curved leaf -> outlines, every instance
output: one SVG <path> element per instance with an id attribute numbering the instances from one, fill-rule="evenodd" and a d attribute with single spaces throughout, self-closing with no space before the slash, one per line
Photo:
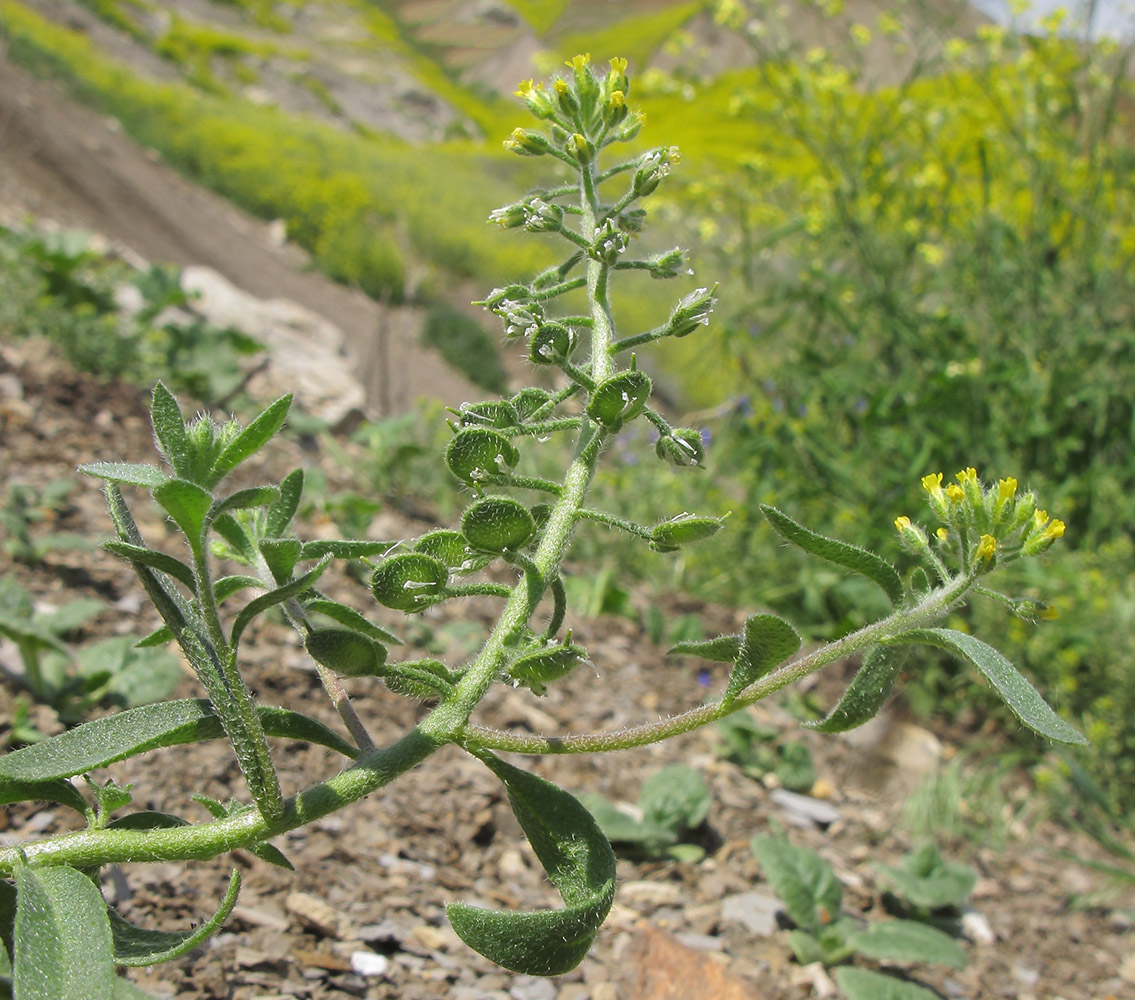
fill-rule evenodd
<path id="1" fill-rule="evenodd" d="M 120 540 L 108 540 L 101 545 L 104 549 L 133 563 L 138 563 L 167 574 L 185 585 L 192 591 L 195 587 L 195 581 L 192 569 L 180 560 L 166 553 L 136 545 Z"/>
<path id="2" fill-rule="evenodd" d="M 930 628 L 909 631 L 894 638 L 895 643 L 923 643 L 943 649 L 972 664 L 983 674 L 1021 722 L 1039 734 L 1055 741 L 1076 745 L 1088 745 L 1085 737 L 1054 712 L 1028 680 L 997 650 L 973 636 L 950 629 Z"/>
<path id="3" fill-rule="evenodd" d="M 238 645 L 243 632 L 255 617 L 269 608 L 295 597 L 310 589 L 329 564 L 331 556 L 323 559 L 310 571 L 297 579 L 255 598 L 239 612 L 233 624 L 230 642 L 234 648 Z"/>
<path id="4" fill-rule="evenodd" d="M 260 553 L 263 557 L 276 584 L 281 584 L 291 579 L 295 565 L 301 556 L 302 544 L 298 538 L 267 538 L 259 541 L 258 545 Z"/>
<path id="5" fill-rule="evenodd" d="M 89 722 L 44 741 L 0 756 L 0 797 L 36 782 L 47 782 L 87 772 L 156 748 L 220 738 L 224 735 L 220 720 L 206 699 L 185 699 L 130 709 Z M 265 733 L 271 736 L 314 743 L 332 749 L 353 759 L 358 756 L 358 750 L 323 724 L 304 715 L 280 708 L 261 707 L 256 710 Z M 42 791 L 45 798 L 52 789 L 45 786 Z M 38 795 L 22 795 L 21 799 L 38 798 Z M 52 797 L 54 801 L 72 802 Z"/>
<path id="6" fill-rule="evenodd" d="M 279 498 L 269 509 L 266 519 L 266 533 L 268 537 L 281 537 L 288 528 L 295 514 L 302 495 L 304 480 L 304 472 L 302 468 L 297 468 L 287 475 L 279 484 Z"/>
<path id="7" fill-rule="evenodd" d="M 897 571 L 887 562 L 873 553 L 853 545 L 818 534 L 805 527 L 775 508 L 767 505 L 761 505 L 761 509 L 772 526 L 783 538 L 812 554 L 865 576 L 883 589 L 894 606 L 901 606 L 904 596 L 904 589 Z"/>
<path id="8" fill-rule="evenodd" d="M 681 641 L 667 650 L 667 655 L 690 655 L 713 661 L 728 662 L 735 661 L 740 652 L 742 639 L 740 635 L 732 634 L 727 634 L 704 640 L 694 641 Z"/>
<path id="9" fill-rule="evenodd" d="M 88 804 L 81 794 L 67 780 L 51 780 L 14 781 L 0 775 L 0 805 L 6 805 L 17 802 L 34 801 L 54 802 L 68 806 L 83 815 L 87 812 Z M 6 758 L 0 758 L 1 765 Z"/>
<path id="10" fill-rule="evenodd" d="M 251 587 L 263 589 L 265 585 L 259 578 L 243 575 L 232 575 L 221 578 L 213 584 L 214 598 L 219 605 L 241 590 Z"/>
<path id="11" fill-rule="evenodd" d="M 305 560 L 331 555 L 335 558 L 347 559 L 378 555 L 384 555 L 395 543 L 390 541 L 362 539 L 329 539 L 327 540 L 315 540 L 304 542 L 300 559 Z"/>
<path id="12" fill-rule="evenodd" d="M 834 969 L 835 979 L 848 1000 L 940 1000 L 939 994 L 914 983 L 870 970 L 849 966 Z"/>
<path id="13" fill-rule="evenodd" d="M 21 1000 L 103 1000 L 112 995 L 115 976 L 112 951 L 112 939 L 105 902 L 95 884 L 77 869 L 61 865 L 35 868 L 24 865 L 17 873 L 17 907 L 14 928 L 13 995 Z"/>
<path id="14" fill-rule="evenodd" d="M 262 448 L 278 431 L 286 418 L 292 399 L 291 394 L 287 394 L 274 401 L 245 427 L 224 449 L 218 456 L 208 474 L 207 480 L 210 487 L 214 486 L 242 462 Z"/>
<path id="15" fill-rule="evenodd" d="M 200 544 L 209 510 L 212 503 L 211 493 L 194 483 L 183 479 L 172 479 L 155 488 L 152 494 L 156 502 L 165 510 L 186 536 L 191 546 L 195 548 Z"/>
<path id="16" fill-rule="evenodd" d="M 217 911 L 206 921 L 186 932 L 167 932 L 143 929 L 127 921 L 112 909 L 108 910 L 113 942 L 113 958 L 116 965 L 131 967 L 141 967 L 163 963 L 177 958 L 187 953 L 217 931 L 227 919 L 236 903 L 241 883 L 240 872 L 233 869 L 227 891 Z"/>
<path id="17" fill-rule="evenodd" d="M 279 499 L 279 490 L 275 486 L 252 487 L 240 490 L 222 499 L 216 501 L 211 505 L 205 523 L 211 523 L 219 516 L 233 511 L 270 505 Z"/>
<path id="18" fill-rule="evenodd" d="M 954 968 L 964 968 L 967 961 L 965 951 L 952 937 L 940 930 L 927 924 L 909 920 L 890 920 L 874 924 L 849 936 L 846 944 L 861 954 L 873 959 L 948 965 Z"/>
<path id="19" fill-rule="evenodd" d="M 609 843 L 589 812 L 570 793 L 487 754 L 482 759 L 506 785 L 511 806 L 541 863 L 564 899 L 566 909 L 507 913 L 458 903 L 446 906 L 453 929 L 474 950 L 508 969 L 529 975 L 552 976 L 568 972 L 584 958 L 614 899 L 615 859 Z"/>
<path id="20" fill-rule="evenodd" d="M 731 703 L 744 688 L 766 674 L 799 650 L 802 638 L 789 623 L 774 615 L 760 614 L 747 617 L 739 651 L 722 700 L 723 706 Z"/>
<path id="21" fill-rule="evenodd" d="M 877 646 L 868 653 L 839 702 L 824 719 L 813 722 L 803 722 L 804 727 L 827 733 L 844 732 L 864 724 L 878 713 L 889 695 L 907 657 L 907 650 L 893 646 Z"/>
<path id="22" fill-rule="evenodd" d="M 379 642 L 389 645 L 403 645 L 402 641 L 392 633 L 374 623 L 353 608 L 335 601 L 320 598 L 307 602 L 304 606 L 305 613 L 317 613 L 322 614 Z"/>
<path id="23" fill-rule="evenodd" d="M 113 483 L 136 486 L 151 489 L 161 486 L 169 479 L 157 466 L 140 463 L 112 462 L 97 462 L 84 464 L 78 467 L 78 472 Z"/>

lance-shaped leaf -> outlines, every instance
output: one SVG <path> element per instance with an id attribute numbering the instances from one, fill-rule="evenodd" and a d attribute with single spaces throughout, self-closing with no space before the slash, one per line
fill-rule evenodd
<path id="1" fill-rule="evenodd" d="M 224 449 L 216 459 L 207 476 L 207 482 L 210 487 L 214 486 L 238 465 L 263 447 L 277 432 L 283 424 L 291 404 L 292 396 L 288 394 L 277 399 L 248 424 Z"/>
<path id="2" fill-rule="evenodd" d="M 153 491 L 153 497 L 175 522 L 185 535 L 194 551 L 199 547 L 212 501 L 211 493 L 201 487 L 187 480 L 176 479 L 168 481 Z"/>
<path id="3" fill-rule="evenodd" d="M 193 449 L 188 438 L 183 417 L 176 399 L 160 380 L 153 390 L 150 409 L 151 421 L 156 438 L 163 454 L 178 476 L 186 479 L 191 478 Z"/>
<path id="4" fill-rule="evenodd" d="M 302 550 L 302 544 L 298 538 L 269 538 L 259 541 L 259 550 L 272 575 L 275 582 L 281 584 L 291 579 L 295 564 L 299 561 Z"/>
<path id="5" fill-rule="evenodd" d="M 895 646 L 877 646 L 869 652 L 839 702 L 824 719 L 813 722 L 803 722 L 804 727 L 827 733 L 844 732 L 864 724 L 879 712 L 891 691 L 907 657 L 907 649 Z"/>
<path id="6" fill-rule="evenodd" d="M 230 547 L 238 560 L 248 564 L 252 563 L 255 559 L 255 550 L 247 534 L 234 518 L 228 515 L 221 515 L 214 520 L 212 524 L 213 529 Z"/>
<path id="7" fill-rule="evenodd" d="M 241 575 L 225 576 L 213 584 L 214 598 L 218 605 L 229 599 L 230 597 L 244 589 L 251 588 L 264 589 L 265 583 L 256 577 Z"/>
<path id="8" fill-rule="evenodd" d="M 0 806 L 17 802 L 32 801 L 49 801 L 69 806 L 81 814 L 85 814 L 88 807 L 85 798 L 66 780 L 46 780 L 16 781 L 0 775 Z M 7 758 L 0 756 L 0 763 Z"/>
<path id="9" fill-rule="evenodd" d="M 106 550 L 133 563 L 138 563 L 163 572 L 177 580 L 192 590 L 196 587 L 192 569 L 180 560 L 165 553 L 119 540 L 108 540 L 101 545 Z"/>
<path id="10" fill-rule="evenodd" d="M 931 964 L 942 964 L 957 968 L 964 968 L 966 964 L 966 953 L 954 939 L 942 931 L 927 924 L 909 920 L 890 920 L 874 924 L 849 936 L 847 944 L 861 954 L 873 959 Z"/>
<path id="11" fill-rule="evenodd" d="M 565 901 L 564 910 L 504 912 L 457 903 L 446 907 L 453 928 L 471 948 L 500 965 L 523 974 L 549 976 L 565 973 L 582 961 L 611 906 L 615 887 L 615 859 L 609 843 L 589 812 L 569 793 L 527 772 L 518 769 L 489 754 L 481 758 L 505 784 L 513 810 L 540 861 Z"/>
<path id="12" fill-rule="evenodd" d="M 169 479 L 158 467 L 149 464 L 114 462 L 99 462 L 80 465 L 77 471 L 111 483 L 136 486 L 151 489 L 161 486 Z"/>
<path id="13" fill-rule="evenodd" d="M 269 509 L 266 519 L 266 532 L 269 537 L 282 537 L 287 530 L 295 514 L 302 495 L 304 480 L 304 472 L 302 468 L 297 468 L 287 475 L 279 484 L 279 498 Z"/>
<path id="14" fill-rule="evenodd" d="M 300 559 L 305 560 L 319 558 L 329 555 L 341 559 L 350 559 L 385 554 L 395 543 L 390 541 L 363 539 L 330 539 L 308 541 L 303 543 Z"/>
<path id="15" fill-rule="evenodd" d="M 805 527 L 771 506 L 761 505 L 761 509 L 772 526 L 782 537 L 809 553 L 851 570 L 870 579 L 883 589 L 894 606 L 899 606 L 903 603 L 904 592 L 901 580 L 896 570 L 888 562 L 868 551 L 847 543 L 818 534 Z"/>
<path id="16" fill-rule="evenodd" d="M 773 615 L 761 614 L 747 617 L 737 658 L 722 700 L 723 705 L 729 705 L 744 688 L 766 674 L 798 651 L 802 639 L 789 623 Z"/>
<path id="17" fill-rule="evenodd" d="M 17 907 L 14 928 L 13 995 L 21 1000 L 104 1000 L 112 995 L 115 977 L 111 933 L 106 905 L 96 885 L 82 872 L 67 866 L 34 867 L 24 866 L 17 873 Z"/>
<path id="18" fill-rule="evenodd" d="M 310 589 L 329 564 L 331 557 L 325 557 L 311 570 L 302 576 L 286 584 L 255 598 L 240 611 L 233 624 L 231 638 L 231 643 L 234 648 L 238 645 L 244 630 L 254 618 L 269 608 L 296 597 Z"/>
<path id="19" fill-rule="evenodd" d="M 973 636 L 950 629 L 934 628 L 913 630 L 895 637 L 894 642 L 905 643 L 925 643 L 948 651 L 976 667 L 992 685 L 1021 722 L 1039 734 L 1053 740 L 1074 745 L 1087 745 L 1087 739 L 1054 712 L 1028 680 L 997 650 Z"/>
<path id="20" fill-rule="evenodd" d="M 113 955 L 116 966 L 143 967 L 167 962 L 186 954 L 216 932 L 227 919 L 236 903 L 241 883 L 239 871 L 235 869 L 231 873 L 228 889 L 217 911 L 200 925 L 185 932 L 165 932 L 141 928 L 124 919 L 112 909 L 108 911 L 113 941 Z"/>
<path id="21" fill-rule="evenodd" d="M 769 881 L 783 902 L 789 916 L 799 927 L 816 934 L 839 917 L 842 905 L 842 887 L 832 868 L 814 851 L 793 845 L 781 837 L 759 835 L 753 838 L 751 846 Z"/>
<path id="22" fill-rule="evenodd" d="M 420 700 L 430 700 L 451 694 L 458 679 L 445 665 L 436 659 L 427 658 L 388 664 L 381 672 L 384 681 L 388 688 L 395 693 Z"/>
<path id="23" fill-rule="evenodd" d="M 926 988 L 911 982 L 870 970 L 849 966 L 835 969 L 834 976 L 839 986 L 848 1000 L 940 1000 L 940 995 Z"/>
<path id="24" fill-rule="evenodd" d="M 305 613 L 316 613 L 324 615 L 377 641 L 389 645 L 403 645 L 402 640 L 387 630 L 379 626 L 351 607 L 332 600 L 320 598 L 306 602 L 304 606 Z"/>
<path id="25" fill-rule="evenodd" d="M 727 634 L 704 640 L 692 641 L 683 641 L 676 644 L 667 651 L 667 655 L 688 655 L 719 662 L 730 662 L 735 661 L 741 651 L 742 636 L 734 634 Z"/>
<path id="26" fill-rule="evenodd" d="M 261 486 L 239 490 L 228 496 L 213 503 L 210 508 L 206 520 L 206 524 L 212 523 L 217 517 L 233 511 L 270 505 L 279 499 L 279 490 L 273 486 Z"/>
<path id="27" fill-rule="evenodd" d="M 202 699 L 184 699 L 138 707 L 88 722 L 46 740 L 0 756 L 0 804 L 6 794 L 18 794 L 22 791 L 42 793 L 21 795 L 21 800 L 47 798 L 75 805 L 73 798 L 56 798 L 52 786 L 36 785 L 90 771 L 153 749 L 220 738 L 224 735 L 220 720 L 209 701 Z M 257 712 L 266 735 L 323 745 L 353 759 L 359 751 L 317 720 L 282 708 L 260 707 Z M 80 803 L 76 808 L 85 809 L 82 797 L 75 793 Z"/>

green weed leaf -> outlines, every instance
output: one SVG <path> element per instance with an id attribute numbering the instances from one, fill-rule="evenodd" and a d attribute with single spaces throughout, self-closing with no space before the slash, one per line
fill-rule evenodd
<path id="1" fill-rule="evenodd" d="M 133 563 L 138 563 L 167 574 L 186 586 L 191 590 L 195 590 L 195 579 L 192 569 L 180 560 L 165 553 L 119 540 L 112 539 L 103 543 L 102 548 Z"/>
<path id="2" fill-rule="evenodd" d="M 675 644 L 667 651 L 667 655 L 689 655 L 712 661 L 727 662 L 735 661 L 741 650 L 742 639 L 740 635 L 731 634 L 714 637 L 710 639 L 694 641 L 683 641 Z"/>
<path id="3" fill-rule="evenodd" d="M 403 645 L 402 640 L 384 628 L 374 623 L 351 607 L 328 599 L 318 598 L 305 603 L 304 608 L 305 614 L 318 613 L 326 616 L 355 631 L 387 645 Z"/>
<path id="4" fill-rule="evenodd" d="M 193 452 L 185 427 L 185 423 L 176 399 L 160 380 L 153 389 L 150 412 L 154 433 L 163 454 L 178 476 L 184 479 L 192 478 Z"/>
<path id="5" fill-rule="evenodd" d="M 1076 745 L 1087 745 L 1087 740 L 1079 732 L 1057 715 L 1025 677 L 997 650 L 973 636 L 950 629 L 935 628 L 913 630 L 896 637 L 893 641 L 904 643 L 924 643 L 950 652 L 975 666 L 986 678 L 1021 722 L 1039 734 L 1055 741 Z"/>
<path id="6" fill-rule="evenodd" d="M 300 558 L 302 550 L 302 544 L 298 539 L 290 538 L 269 538 L 259 541 L 259 550 L 265 561 L 274 580 L 278 584 L 282 584 L 291 579 L 294 568 Z"/>
<path id="7" fill-rule="evenodd" d="M 210 523 L 223 514 L 238 510 L 242 510 L 271 505 L 279 499 L 279 490 L 273 486 L 261 486 L 239 490 L 228 496 L 213 503 L 208 512 L 206 523 Z"/>
<path id="8" fill-rule="evenodd" d="M 939 995 L 926 988 L 911 982 L 870 970 L 847 966 L 835 969 L 834 974 L 836 981 L 848 1000 L 940 1000 Z"/>
<path id="9" fill-rule="evenodd" d="M 385 647 L 370 638 L 346 628 L 334 627 L 313 630 L 305 638 L 305 647 L 313 659 L 338 675 L 355 677 L 376 675 L 385 661 Z"/>
<path id="10" fill-rule="evenodd" d="M 927 924 L 909 920 L 891 920 L 874 924 L 849 936 L 847 944 L 861 954 L 873 959 L 946 965 L 956 968 L 964 968 L 967 960 L 964 950 L 954 939 L 940 930 Z"/>
<path id="11" fill-rule="evenodd" d="M 113 958 L 116 965 L 131 967 L 142 967 L 159 964 L 181 957 L 203 942 L 220 928 L 228 917 L 236 903 L 241 883 L 240 872 L 235 868 L 230 875 L 229 887 L 217 911 L 208 919 L 187 932 L 167 932 L 144 929 L 125 920 L 112 909 L 108 911 L 113 941 Z"/>
<path id="12" fill-rule="evenodd" d="M 879 712 L 889 695 L 907 657 L 907 650 L 893 646 L 877 646 L 869 652 L 839 702 L 824 719 L 814 722 L 803 722 L 804 727 L 827 733 L 837 733 L 853 729 L 867 722 Z"/>
<path id="13" fill-rule="evenodd" d="M 207 490 L 190 481 L 182 479 L 169 480 L 153 490 L 153 497 L 169 515 L 183 532 L 194 550 L 198 548 L 202 539 L 207 517 L 212 503 L 212 496 Z"/>
<path id="14" fill-rule="evenodd" d="M 723 706 L 730 704 L 744 688 L 766 674 L 798 651 L 802 639 L 789 623 L 773 615 L 761 614 L 747 617 L 737 658 L 722 699 Z"/>
<path id="15" fill-rule="evenodd" d="M 86 813 L 88 806 L 82 795 L 66 780 L 45 780 L 15 781 L 0 774 L 0 806 L 17 802 L 32 801 L 47 801 L 67 805 L 82 815 Z M 0 756 L 0 768 L 7 758 Z"/>
<path id="16" fill-rule="evenodd" d="M 148 464 L 117 462 L 99 462 L 80 465 L 77 470 L 82 473 L 111 483 L 136 486 L 151 489 L 157 488 L 167 482 L 169 477 L 157 467 Z"/>
<path id="17" fill-rule="evenodd" d="M 304 481 L 304 470 L 300 468 L 294 470 L 283 479 L 279 486 L 279 498 L 270 506 L 266 520 L 266 536 L 277 538 L 283 536 L 295 515 L 303 491 Z"/>
<path id="18" fill-rule="evenodd" d="M 932 843 L 927 843 L 902 859 L 898 865 L 878 865 L 878 870 L 888 880 L 906 904 L 927 911 L 948 907 L 960 908 L 974 888 L 978 873 L 967 865 L 943 859 L 937 848 Z"/>
<path id="19" fill-rule="evenodd" d="M 208 487 L 213 487 L 242 462 L 261 449 L 278 431 L 286 418 L 292 399 L 291 393 L 277 399 L 248 424 L 221 452 L 217 457 L 208 473 L 207 481 Z"/>
<path id="20" fill-rule="evenodd" d="M 311 570 L 302 576 L 286 584 L 253 599 L 239 612 L 232 626 L 231 643 L 234 648 L 238 645 L 244 630 L 258 615 L 270 608 L 302 594 L 311 588 L 331 562 L 331 556 L 323 559 Z"/>
<path id="21" fill-rule="evenodd" d="M 490 754 L 482 758 L 508 789 L 510 803 L 537 856 L 565 901 L 565 909 L 508 913 L 458 903 L 448 905 L 447 912 L 454 930 L 474 950 L 510 970 L 530 975 L 555 976 L 571 970 L 584 958 L 613 901 L 615 884 L 615 858 L 608 841 L 589 812 L 572 795 L 534 775 L 507 764 Z"/>
<path id="22" fill-rule="evenodd" d="M 300 559 L 305 560 L 321 558 L 328 555 L 338 559 L 351 559 L 384 554 L 395 544 L 389 541 L 364 539 L 330 539 L 308 541 L 303 543 Z"/>
<path id="23" fill-rule="evenodd" d="M 903 603 L 904 589 L 898 573 L 888 562 L 868 551 L 853 545 L 815 533 L 773 507 L 761 504 L 761 509 L 772 526 L 782 537 L 809 553 L 851 570 L 871 580 L 881 587 L 896 608 Z"/>
<path id="24" fill-rule="evenodd" d="M 17 872 L 17 906 L 14 930 L 13 995 L 21 1000 L 104 1000 L 112 994 L 115 976 L 112 952 L 112 939 L 106 906 L 98 889 L 92 880 L 76 869 L 66 866 L 34 868 L 25 866 Z"/>
<path id="25" fill-rule="evenodd" d="M 652 775 L 644 782 L 639 794 L 639 803 L 645 822 L 672 830 L 679 834 L 693 829 L 701 825 L 708 815 L 712 804 L 712 797 L 702 775 L 694 769 L 683 764 L 666 767 Z"/>
<path id="26" fill-rule="evenodd" d="M 838 918 L 842 905 L 842 887 L 832 868 L 815 851 L 794 846 L 785 839 L 771 836 L 758 836 L 753 838 L 751 846 L 769 881 L 783 902 L 790 918 L 802 929 L 817 935 L 827 925 Z"/>

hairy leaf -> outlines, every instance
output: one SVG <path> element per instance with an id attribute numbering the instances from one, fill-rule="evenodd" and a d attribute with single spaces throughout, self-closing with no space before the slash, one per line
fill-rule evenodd
<path id="1" fill-rule="evenodd" d="M 801 637 L 789 623 L 773 615 L 760 614 L 750 616 L 746 619 L 744 632 L 734 669 L 731 673 L 722 701 L 724 705 L 730 704 L 744 688 L 766 674 L 798 651 L 801 643 Z"/>
<path id="2" fill-rule="evenodd" d="M 315 582 L 328 566 L 331 557 L 325 557 L 311 570 L 302 576 L 286 584 L 255 598 L 239 612 L 233 624 L 230 642 L 234 648 L 238 645 L 243 632 L 255 617 L 272 607 L 298 596 L 311 588 Z"/>
<path id="3" fill-rule="evenodd" d="M 138 563 L 167 574 L 185 585 L 192 591 L 195 587 L 195 579 L 192 569 L 180 560 L 163 552 L 135 545 L 119 540 L 107 540 L 102 547 L 106 550 L 133 563 Z"/>
<path id="4" fill-rule="evenodd" d="M 1087 740 L 1078 731 L 1056 714 L 1024 676 L 997 650 L 973 636 L 950 629 L 934 628 L 913 630 L 896 637 L 893 641 L 904 643 L 923 643 L 941 648 L 972 664 L 983 674 L 1022 723 L 1041 735 L 1053 740 L 1074 745 L 1087 745 Z"/>
<path id="5" fill-rule="evenodd" d="M 177 476 L 186 479 L 191 478 L 192 470 L 192 449 L 185 427 L 185 423 L 176 399 L 160 380 L 154 388 L 152 395 L 150 412 L 153 429 L 162 453 L 173 468 Z"/>
<path id="6" fill-rule="evenodd" d="M 907 651 L 901 647 L 889 646 L 878 646 L 869 652 L 839 702 L 824 719 L 814 722 L 803 722 L 804 727 L 827 733 L 844 732 L 864 724 L 879 712 L 891 691 L 907 657 Z"/>
<path id="7" fill-rule="evenodd" d="M 535 776 L 487 754 L 482 758 L 506 786 L 512 807 L 533 848 L 566 903 L 563 910 L 504 912 L 457 903 L 446 907 L 454 931 L 474 950 L 508 969 L 529 975 L 554 976 L 571 970 L 584 958 L 614 899 L 615 859 L 607 840 L 589 812 L 571 794 Z"/>
<path id="8" fill-rule="evenodd" d="M 938 994 L 914 983 L 870 970 L 849 966 L 837 968 L 834 972 L 836 981 L 848 1000 L 940 1000 Z"/>
<path id="9" fill-rule="evenodd" d="M 809 553 L 851 570 L 870 579 L 883 589 L 894 606 L 899 606 L 903 603 L 904 592 L 901 580 L 897 572 L 889 563 L 872 553 L 856 546 L 820 535 L 801 525 L 774 507 L 762 504 L 761 509 L 772 526 L 782 537 Z"/>
<path id="10" fill-rule="evenodd" d="M 290 580 L 296 563 L 301 558 L 302 544 L 299 539 L 291 538 L 270 538 L 259 541 L 259 550 L 264 559 L 275 582 L 281 584 Z"/>
<path id="11" fill-rule="evenodd" d="M 50 779 L 25 781 L 11 780 L 0 773 L 0 806 L 17 802 L 32 801 L 49 801 L 69 806 L 81 814 L 85 814 L 88 807 L 85 798 L 67 781 Z M 0 757 L 0 770 L 8 757 Z"/>
<path id="12" fill-rule="evenodd" d="M 17 908 L 14 931 L 13 993 L 20 1000 L 104 1000 L 112 994 L 115 975 L 112 953 L 112 939 L 106 906 L 96 885 L 83 873 L 69 866 L 34 867 L 24 866 L 17 873 Z"/>
<path id="13" fill-rule="evenodd" d="M 676 644 L 667 651 L 667 655 L 690 655 L 713 661 L 728 662 L 735 661 L 741 650 L 742 636 L 733 634 L 727 634 L 704 640 L 694 641 L 683 641 Z"/>
<path id="14" fill-rule="evenodd" d="M 208 474 L 207 481 L 210 487 L 214 486 L 243 461 L 261 449 L 278 431 L 286 418 L 292 399 L 291 393 L 277 399 L 248 424 L 224 449 L 216 459 Z"/>
<path id="15" fill-rule="evenodd" d="M 243 489 L 213 503 L 209 510 L 206 522 L 210 523 L 220 515 L 234 511 L 270 505 L 279 499 L 279 490 L 273 486 L 261 486 Z"/>
<path id="16" fill-rule="evenodd" d="M 142 967 L 167 962 L 186 954 L 218 930 L 227 919 L 236 903 L 241 883 L 240 872 L 233 868 L 227 891 L 217 911 L 200 925 L 185 932 L 167 932 L 144 929 L 125 920 L 112 909 L 108 911 L 113 940 L 114 964 L 130 967 Z"/>
<path id="17" fill-rule="evenodd" d="M 269 537 L 282 537 L 289 526 L 295 514 L 302 495 L 304 480 L 304 472 L 302 468 L 297 468 L 287 475 L 279 484 L 279 498 L 269 509 L 266 519 L 266 530 Z"/>
<path id="18" fill-rule="evenodd" d="M 157 488 L 168 481 L 168 476 L 157 467 L 149 464 L 118 462 L 97 462 L 80 465 L 77 471 L 90 476 L 102 479 L 110 483 L 136 486 L 151 489 Z"/>
<path id="19" fill-rule="evenodd" d="M 752 841 L 752 848 L 772 886 L 780 897 L 790 918 L 800 927 L 817 935 L 826 925 L 839 917 L 842 904 L 842 887 L 830 866 L 815 852 L 805 848 L 796 847 L 783 838 L 770 836 L 755 836 Z"/>
<path id="20" fill-rule="evenodd" d="M 385 554 L 395 543 L 390 541 L 362 539 L 330 539 L 308 541 L 303 543 L 300 560 L 321 558 L 328 555 L 340 559 L 351 559 Z"/>
<path id="21" fill-rule="evenodd" d="M 871 926 L 850 936 L 847 943 L 861 954 L 873 959 L 948 965 L 955 968 L 964 968 L 966 964 L 966 953 L 954 939 L 940 930 L 927 924 L 909 920 L 888 920 Z"/>
<path id="22" fill-rule="evenodd" d="M 322 614 L 379 642 L 389 645 L 403 645 L 402 641 L 392 633 L 374 623 L 354 609 L 338 602 L 320 598 L 307 602 L 304 606 L 305 613 L 317 613 Z"/>
<path id="23" fill-rule="evenodd" d="M 193 548 L 198 546 L 202 538 L 207 516 L 212 502 L 211 493 L 192 482 L 182 479 L 174 479 L 167 482 L 153 490 L 153 497 L 169 515 L 183 532 Z"/>

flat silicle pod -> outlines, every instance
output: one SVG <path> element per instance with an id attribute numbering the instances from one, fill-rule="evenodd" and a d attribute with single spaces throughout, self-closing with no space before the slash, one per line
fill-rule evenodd
<path id="1" fill-rule="evenodd" d="M 312 631 L 305 639 L 305 646 L 309 654 L 319 663 L 341 676 L 373 676 L 379 672 L 386 659 L 386 652 L 384 647 L 370 638 L 346 628 L 330 627 Z"/>
<path id="2" fill-rule="evenodd" d="M 641 371 L 629 370 L 617 373 L 600 384 L 593 392 L 587 408 L 588 416 L 611 431 L 617 431 L 626 423 L 641 413 L 649 399 L 652 391 L 652 381 Z"/>
<path id="3" fill-rule="evenodd" d="M 470 485 L 476 485 L 489 477 L 505 474 L 519 462 L 519 452 L 503 434 L 489 427 L 473 427 L 459 430 L 447 445 L 445 457 L 446 464 L 457 478 Z"/>
<path id="4" fill-rule="evenodd" d="M 463 534 L 473 548 L 485 551 L 499 553 L 520 548 L 532 537 L 537 528 L 531 513 L 523 504 L 506 497 L 489 496 L 475 502 L 463 513 L 461 525 Z"/>
<path id="5" fill-rule="evenodd" d="M 419 552 L 405 552 L 391 556 L 378 565 L 371 577 L 371 591 L 377 601 L 387 607 L 408 612 L 417 612 L 443 598 L 449 570 L 440 560 Z"/>

